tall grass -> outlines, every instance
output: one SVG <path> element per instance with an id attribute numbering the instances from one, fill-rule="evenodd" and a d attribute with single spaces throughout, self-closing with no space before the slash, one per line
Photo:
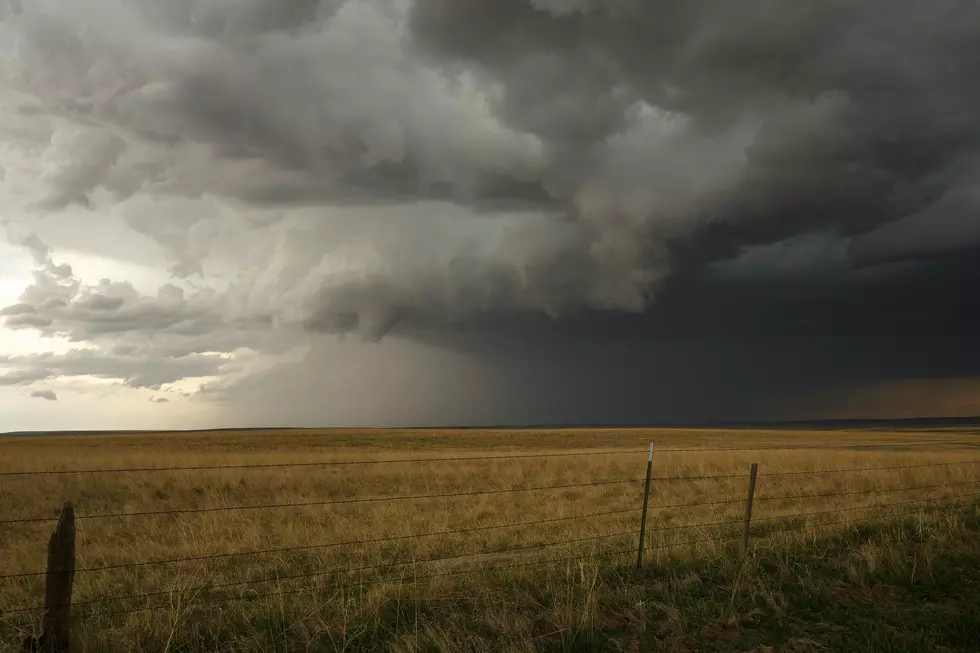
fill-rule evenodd
<path id="1" fill-rule="evenodd" d="M 0 471 L 268 464 L 623 450 L 615 455 L 245 469 L 0 477 L 0 520 L 56 515 L 62 499 L 72 499 L 78 515 L 457 493 L 463 496 L 409 500 L 78 520 L 77 566 L 81 568 L 183 558 L 202 559 L 79 573 L 75 582 L 74 650 L 88 651 L 583 650 L 620 637 L 628 646 L 661 646 L 645 640 L 655 623 L 687 623 L 691 615 L 678 613 L 701 581 L 699 569 L 730 569 L 732 616 L 745 592 L 779 604 L 779 591 L 761 586 L 752 565 L 771 553 L 782 556 L 837 536 L 851 539 L 846 558 L 865 571 L 895 566 L 893 538 L 907 538 L 906 524 L 923 541 L 960 541 L 964 513 L 936 507 L 974 504 L 980 485 L 980 457 L 967 434 L 667 431 L 347 431 L 43 438 L 0 440 Z M 50 523 L 0 525 L 0 574 L 40 571 Z M 647 562 L 654 579 L 633 574 L 646 458 L 645 443 L 657 441 L 648 525 Z M 736 552 L 750 463 L 760 463 L 750 563 L 739 562 Z M 0 605 L 8 610 L 40 602 L 44 577 L 0 579 Z M 10 648 L 36 625 L 38 612 L 0 616 L 0 638 Z M 464 493 L 630 479 L 627 483 L 472 496 Z M 952 465 L 849 473 L 791 474 L 787 472 L 934 464 Z M 857 529 L 878 520 L 889 537 L 854 539 Z M 221 554 L 295 547 L 307 548 L 254 555 L 206 557 Z M 669 583 L 653 604 L 643 597 L 655 583 Z M 717 447 L 768 447 L 789 447 L 765 451 L 708 451 Z M 102 599 L 141 594 L 152 596 L 102 603 Z M 732 476 L 716 480 L 678 477 Z M 539 524 L 489 528 L 535 521 Z"/>

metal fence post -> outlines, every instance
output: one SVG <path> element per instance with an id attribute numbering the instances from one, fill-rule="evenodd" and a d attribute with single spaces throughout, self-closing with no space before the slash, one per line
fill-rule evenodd
<path id="1" fill-rule="evenodd" d="M 750 527 L 757 476 L 758 468 L 758 463 L 752 463 L 750 473 L 747 500 L 745 508 L 744 523 L 741 545 L 741 553 L 742 557 L 746 557 L 748 550 L 748 544 L 750 532 Z"/>
<path id="2" fill-rule="evenodd" d="M 649 448 L 648 460 L 646 474 L 643 504 L 639 537 L 637 563 L 637 572 L 642 568 L 645 537 L 645 532 L 650 488 L 652 473 L 652 464 L 654 445 L 651 441 Z"/>

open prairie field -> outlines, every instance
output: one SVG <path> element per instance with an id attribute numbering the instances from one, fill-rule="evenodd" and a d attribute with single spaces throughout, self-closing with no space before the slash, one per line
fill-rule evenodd
<path id="1" fill-rule="evenodd" d="M 153 651 L 696 651 L 977 650 L 980 646 L 980 512 L 980 436 L 967 430 L 901 431 L 536 430 L 500 431 L 339 430 L 0 438 L 0 651 L 13 651 L 38 628 L 43 599 L 45 548 L 63 500 L 72 501 L 78 524 L 71 650 L 92 652 Z M 642 571 L 635 571 L 649 444 L 655 443 Z M 759 463 L 747 556 L 740 551 L 751 463 Z"/>

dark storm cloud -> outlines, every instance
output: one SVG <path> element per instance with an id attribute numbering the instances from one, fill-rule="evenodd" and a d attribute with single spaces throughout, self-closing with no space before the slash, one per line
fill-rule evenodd
<path id="1" fill-rule="evenodd" d="M 580 338 L 563 331 L 523 329 L 519 336 L 509 328 L 411 334 L 412 346 L 429 351 L 422 370 L 401 350 L 409 345 L 397 336 L 352 352 L 333 351 L 324 340 L 306 359 L 217 391 L 216 398 L 232 400 L 238 418 L 260 423 L 311 426 L 324 423 L 323 404 L 333 405 L 329 419 L 334 423 L 358 425 L 479 425 L 638 424 L 697 423 L 878 415 L 943 414 L 941 393 L 980 368 L 972 337 L 922 338 L 841 337 L 689 338 L 608 337 L 611 329 L 592 326 L 591 338 Z M 915 379 L 921 392 L 915 403 L 904 393 L 856 402 L 854 397 L 873 388 L 888 389 L 895 379 Z M 362 388 L 370 388 L 384 399 L 375 403 L 365 399 Z M 977 412 L 980 402 L 963 402 L 967 411 Z M 343 371 L 339 377 L 323 374 L 327 370 Z M 368 364 L 378 358 L 382 365 Z"/>
<path id="2" fill-rule="evenodd" d="M 57 395 L 53 391 L 47 390 L 38 390 L 36 391 L 32 391 L 30 395 L 31 397 L 44 399 L 50 401 L 57 401 L 58 399 Z"/>
<path id="3" fill-rule="evenodd" d="M 715 405 L 703 413 L 729 414 L 811 385 L 857 386 L 899 377 L 970 376 L 980 370 L 974 355 L 956 355 L 980 329 L 974 298 L 980 290 L 980 67 L 980 6 L 960 0 L 831 0 L 824 2 L 761 0 L 416 0 L 412 2 L 278 3 L 267 0 L 116 4 L 83 0 L 100 17 L 85 24 L 84 10 L 49 2 L 24 23 L 24 81 L 44 111 L 93 129 L 76 137 L 52 138 L 50 192 L 41 207 L 83 206 L 140 195 L 229 198 L 262 209 L 318 206 L 324 212 L 281 241 L 282 268 L 269 287 L 303 306 L 296 319 L 310 332 L 405 338 L 493 362 L 488 379 L 501 405 L 532 416 L 537 405 L 574 406 L 576 420 L 612 413 L 618 401 L 631 416 L 671 409 L 696 414 L 698 387 Z M 70 269 L 56 268 L 42 246 L 25 242 L 40 267 L 35 283 L 5 315 L 6 324 L 81 339 L 131 334 L 197 335 L 210 343 L 221 330 L 240 328 L 201 301 L 140 297 L 123 285 L 82 289 Z M 130 223 L 179 254 L 175 271 L 200 275 L 204 248 L 187 236 L 200 218 L 190 209 L 179 216 L 142 215 Z M 659 369 L 650 387 L 658 396 L 647 413 L 643 370 Z M 940 341 L 952 333 L 963 339 L 948 348 Z"/>
<path id="4" fill-rule="evenodd" d="M 285 2 L 278 0 L 239 0 L 232 2 L 225 0 L 173 0 L 164 4 L 150 0 L 139 0 L 138 4 L 142 10 L 175 30 L 218 38 L 295 29 L 310 23 L 318 17 L 328 15 L 334 11 L 342 0 L 292 0 Z"/>
<path id="5" fill-rule="evenodd" d="M 308 324 L 315 329 L 383 334 L 392 316 L 418 310 L 447 323 L 485 311 L 532 311 L 559 317 L 592 310 L 639 312 L 655 302 L 665 278 L 700 272 L 706 263 L 739 255 L 741 249 L 823 231 L 850 238 L 846 264 L 857 266 L 948 251 L 980 243 L 976 222 L 980 89 L 980 9 L 961 1 L 873 0 L 869 2 L 676 1 L 416 0 L 405 14 L 398 3 L 212 2 L 136 3 L 136 11 L 109 13 L 97 30 L 79 31 L 64 8 L 28 25 L 29 78 L 49 105 L 70 99 L 73 111 L 114 127 L 66 146 L 75 153 L 53 178 L 49 205 L 86 204 L 99 186 L 123 197 L 139 190 L 184 194 L 218 193 L 265 204 L 448 200 L 485 211 L 500 206 L 536 206 L 550 219 L 521 229 L 471 263 L 462 255 L 452 270 L 410 257 L 356 282 L 329 279 L 312 299 Z M 140 159 L 133 150 L 140 143 L 187 155 L 193 145 L 207 145 L 220 166 Z M 422 285 L 465 285 L 465 292 L 431 297 L 416 291 Z M 559 243 L 555 248 L 527 249 L 527 240 Z M 556 283 L 524 282 L 526 270 Z M 473 293 L 487 298 L 478 308 L 466 299 Z M 131 42 L 127 32 L 146 35 L 147 43 Z M 115 82 L 112 93 L 91 90 Z"/>
<path id="6" fill-rule="evenodd" d="M 75 204 L 91 208 L 90 195 L 102 182 L 106 174 L 118 160 L 123 148 L 123 143 L 118 137 L 100 135 L 83 139 L 74 144 L 74 149 L 80 156 L 64 165 L 51 180 L 51 184 L 55 191 L 41 203 L 41 209 L 55 209 Z"/>
<path id="7" fill-rule="evenodd" d="M 656 299 L 666 276 L 700 275 L 707 263 L 742 256 L 738 267 L 715 266 L 715 274 L 743 273 L 748 265 L 769 276 L 814 276 L 849 284 L 845 273 L 891 261 L 939 256 L 980 245 L 978 177 L 980 170 L 980 89 L 972 82 L 980 73 L 980 9 L 960 1 L 790 3 L 662 2 L 564 3 L 506 0 L 501 2 L 418 0 L 410 13 L 410 35 L 427 62 L 448 71 L 469 70 L 482 83 L 500 86 L 492 105 L 496 116 L 510 129 L 536 137 L 547 155 L 534 181 L 579 230 L 557 258 L 537 260 L 543 277 L 562 280 L 549 288 L 517 284 L 510 260 L 484 268 L 471 288 L 496 289 L 485 310 L 532 310 L 560 317 L 592 310 L 638 311 Z M 432 303 L 400 287 L 396 277 L 321 289 L 308 325 L 331 331 L 360 330 L 371 338 L 385 333 L 401 314 L 422 312 L 434 321 L 470 317 L 481 312 L 441 297 Z M 837 234 L 837 241 L 801 254 L 799 242 L 815 233 Z M 759 251 L 750 262 L 743 248 L 786 240 L 786 247 Z M 955 279 L 971 270 L 946 266 L 941 273 Z M 844 292 L 844 306 L 869 287 Z"/>
<path id="8" fill-rule="evenodd" d="M 980 321 L 970 299 L 980 288 L 980 271 L 970 262 L 980 244 L 978 187 L 980 176 L 980 89 L 970 81 L 980 73 L 980 11 L 973 2 L 861 2 L 795 3 L 751 2 L 588 2 L 421 0 L 415 4 L 411 24 L 416 43 L 435 63 L 471 66 L 503 86 L 499 115 L 552 143 L 551 153 L 598 159 L 609 152 L 610 135 L 628 132 L 638 120 L 635 110 L 623 109 L 600 130 L 582 116 L 597 118 L 612 97 L 641 101 L 689 121 L 688 133 L 716 142 L 742 127 L 752 132 L 733 182 L 687 206 L 680 220 L 691 228 L 667 242 L 673 277 L 658 295 L 650 317 L 585 319 L 584 323 L 623 323 L 619 330 L 650 334 L 759 335 L 770 333 L 911 333 L 976 330 Z M 653 228 L 672 217 L 653 201 L 641 217 L 615 225 L 654 250 L 661 245 Z M 628 184 L 657 186 L 662 171 L 643 164 L 619 171 Z M 549 114 L 561 133 L 533 127 L 540 113 Z M 552 168 L 582 165 L 557 158 Z"/>
<path id="9" fill-rule="evenodd" d="M 588 3 L 563 3 L 521 0 L 486 3 L 479 0 L 419 0 L 411 20 L 416 39 L 437 61 L 453 60 L 476 66 L 504 85 L 504 113 L 520 124 L 546 107 L 553 120 L 565 125 L 566 116 L 596 116 L 588 106 L 611 92 L 643 100 L 650 105 L 691 118 L 700 132 L 720 134 L 747 120 L 757 126 L 739 185 L 712 207 L 714 219 L 786 236 L 807 225 L 838 226 L 851 233 L 926 209 L 947 193 L 971 188 L 976 178 L 980 91 L 971 81 L 980 71 L 980 12 L 973 3 L 951 0 L 930 3 L 884 0 L 868 2 L 784 3 L 756 0 L 734 4 L 719 0 Z M 628 126 L 632 114 L 623 108 L 607 131 Z M 536 83 L 535 61 L 549 67 L 549 83 Z M 599 65 L 616 74 L 592 76 L 589 70 Z M 585 122 L 570 139 L 592 132 Z"/>

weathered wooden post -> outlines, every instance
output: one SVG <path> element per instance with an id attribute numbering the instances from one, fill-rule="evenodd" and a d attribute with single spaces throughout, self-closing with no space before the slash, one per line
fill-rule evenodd
<path id="1" fill-rule="evenodd" d="M 745 510 L 743 531 L 741 545 L 741 554 L 743 558 L 747 555 L 751 520 L 758 468 L 758 463 L 752 463 L 750 473 L 747 500 Z"/>
<path id="2" fill-rule="evenodd" d="M 649 448 L 648 462 L 647 464 L 643 504 L 639 536 L 637 564 L 637 572 L 642 568 L 645 536 L 645 532 L 648 508 L 649 492 L 651 483 L 652 471 L 652 461 L 654 445 L 651 441 Z"/>
<path id="3" fill-rule="evenodd" d="M 70 653 L 70 611 L 75 565 L 75 535 L 74 512 L 71 502 L 64 503 L 56 528 L 49 541 L 41 635 L 38 639 L 31 639 L 25 642 L 25 649 L 42 653 Z"/>

